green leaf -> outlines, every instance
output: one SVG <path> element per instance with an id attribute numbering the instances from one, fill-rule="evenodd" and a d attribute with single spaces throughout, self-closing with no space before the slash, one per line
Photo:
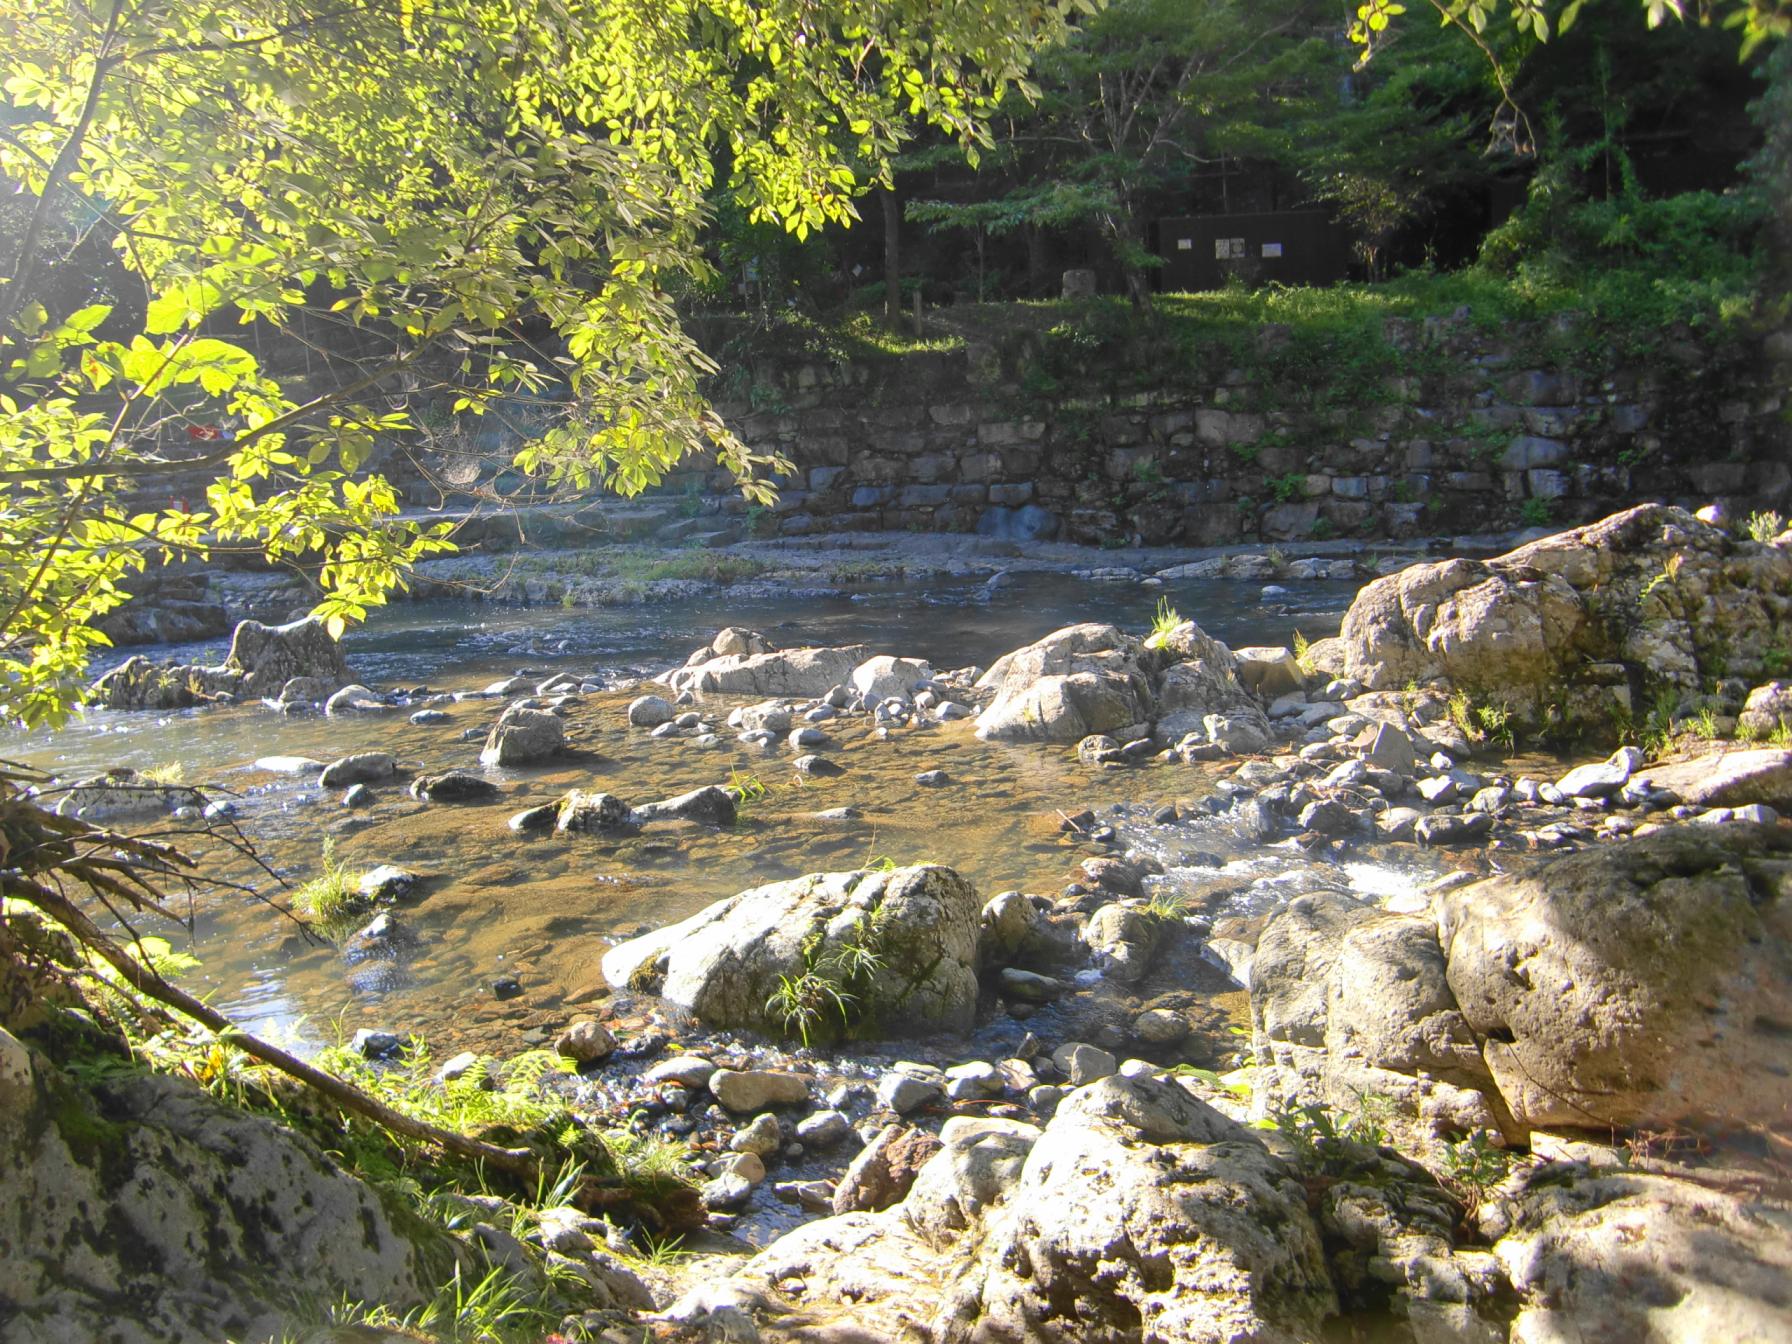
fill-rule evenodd
<path id="1" fill-rule="evenodd" d="M 151 302 L 147 309 L 144 329 L 148 334 L 157 335 L 173 333 L 185 327 L 191 319 L 196 318 L 184 292 L 178 289 L 164 294 Z"/>

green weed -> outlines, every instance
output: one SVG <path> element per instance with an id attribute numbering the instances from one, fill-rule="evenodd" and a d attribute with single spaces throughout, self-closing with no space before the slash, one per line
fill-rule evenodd
<path id="1" fill-rule="evenodd" d="M 1784 519 L 1776 510 L 1752 513 L 1745 523 L 1746 534 L 1753 540 L 1759 543 L 1769 542 L 1782 533 L 1787 526 Z"/>
<path id="2" fill-rule="evenodd" d="M 1465 1204 L 1467 1215 L 1471 1218 L 1495 1188 L 1506 1179 L 1512 1169 L 1513 1157 L 1507 1150 L 1494 1146 L 1485 1131 L 1476 1131 L 1466 1139 L 1447 1145 L 1444 1151 L 1443 1183 Z"/>
<path id="3" fill-rule="evenodd" d="M 1170 603 L 1167 597 L 1159 597 L 1151 629 L 1144 642 L 1147 648 L 1157 648 L 1163 646 L 1173 632 L 1184 622 L 1182 617 Z"/>
<path id="4" fill-rule="evenodd" d="M 1520 510 L 1521 519 L 1527 527 L 1539 528 L 1552 525 L 1555 519 L 1555 500 L 1539 497 L 1525 499 Z"/>
<path id="5" fill-rule="evenodd" d="M 776 988 L 766 1001 L 765 1010 L 777 1019 L 785 1031 L 797 1034 L 803 1046 L 809 1047 L 812 1037 L 819 1035 L 830 1016 L 838 1015 L 841 1031 L 850 1028 L 852 1021 L 852 1009 L 857 999 L 819 969 L 811 969 L 795 976 L 780 974 Z"/>
<path id="6" fill-rule="evenodd" d="M 1293 471 L 1280 476 L 1267 478 L 1264 484 L 1271 496 L 1279 503 L 1291 502 L 1301 497 L 1305 491 L 1306 477 L 1305 473 Z"/>
<path id="7" fill-rule="evenodd" d="M 1509 707 L 1498 703 L 1475 703 L 1467 693 L 1458 691 L 1450 697 L 1447 708 L 1449 718 L 1468 741 L 1475 745 L 1492 744 L 1509 751 L 1515 748 L 1515 732 L 1513 716 Z"/>
<path id="8" fill-rule="evenodd" d="M 1304 675 L 1310 678 L 1318 675 L 1318 669 L 1311 642 L 1299 629 L 1293 631 L 1292 644 L 1293 655 L 1297 664 Z"/>
<path id="9" fill-rule="evenodd" d="M 1350 1143 L 1376 1149 L 1388 1143 L 1387 1119 L 1393 1108 L 1388 1098 L 1372 1095 L 1360 1098 L 1357 1111 L 1341 1115 L 1323 1103 L 1286 1104 L 1277 1102 L 1264 1120 L 1256 1122 L 1258 1127 L 1275 1131 L 1291 1145 L 1296 1163 L 1307 1170 L 1335 1173 L 1347 1170 L 1356 1162 L 1345 1146 Z"/>
<path id="10" fill-rule="evenodd" d="M 1651 577 L 1639 592 L 1638 601 L 1639 607 L 1657 592 L 1665 587 L 1670 587 L 1677 582 L 1678 575 L 1683 563 L 1683 555 L 1676 553 L 1670 556 L 1659 573 Z"/>
<path id="11" fill-rule="evenodd" d="M 370 904 L 357 888 L 361 874 L 333 858 L 333 839 L 325 838 L 321 858 L 322 872 L 296 889 L 291 897 L 294 907 L 326 927 L 338 926 L 364 912 Z"/>
<path id="12" fill-rule="evenodd" d="M 1145 914 L 1155 920 L 1167 923 L 1179 922 L 1187 917 L 1194 906 L 1189 893 L 1160 891 L 1152 895 L 1142 908 Z"/>
<path id="13" fill-rule="evenodd" d="M 745 773 L 737 769 L 732 769 L 725 790 L 735 797 L 737 806 L 745 807 L 766 797 L 769 791 L 767 787 L 755 774 Z"/>
<path id="14" fill-rule="evenodd" d="M 1677 694 L 1671 689 L 1663 688 L 1657 692 L 1648 710 L 1638 733 L 1638 744 L 1651 758 L 1663 755 L 1673 747 L 1675 716 L 1679 703 Z"/>
<path id="15" fill-rule="evenodd" d="M 795 975 L 781 974 L 776 987 L 767 999 L 764 1010 L 788 1032 L 794 1032 L 805 1047 L 825 1035 L 850 1034 L 858 1023 L 871 989 L 887 965 L 881 942 L 881 923 L 876 912 L 860 921 L 824 953 L 822 933 L 817 929 L 802 945 L 803 969 Z"/>

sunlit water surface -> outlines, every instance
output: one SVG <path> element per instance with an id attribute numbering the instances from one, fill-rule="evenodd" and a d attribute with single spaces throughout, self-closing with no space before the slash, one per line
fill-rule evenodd
<path id="1" fill-rule="evenodd" d="M 710 748 L 627 728 L 623 711 L 639 678 L 675 665 L 723 624 L 757 627 L 781 645 L 857 643 L 927 659 L 939 670 L 981 664 L 1071 621 L 1103 620 L 1142 630 L 1161 596 L 1230 644 L 1287 643 L 1297 628 L 1314 638 L 1334 632 L 1350 586 L 1308 583 L 1267 605 L 1254 584 L 1198 582 L 1156 588 L 1025 575 L 990 592 L 974 586 L 882 587 L 826 598 L 734 600 L 724 594 L 676 603 L 573 611 L 437 602 L 394 605 L 347 639 L 358 677 L 381 688 L 473 689 L 520 669 L 593 675 L 607 687 L 569 711 L 570 756 L 540 769 L 491 772 L 504 797 L 488 806 L 421 805 L 398 784 L 377 787 L 374 807 L 351 815 L 309 775 L 270 775 L 252 762 L 276 753 L 330 760 L 359 750 L 388 750 L 413 769 L 476 768 L 479 742 L 461 739 L 497 716 L 497 701 L 450 703 L 447 725 L 413 726 L 405 709 L 347 719 L 280 716 L 257 704 L 168 715 L 97 713 L 59 732 L 4 743 L 5 754 L 68 778 L 113 766 L 183 766 L 185 782 L 211 784 L 236 796 L 239 827 L 271 870 L 298 882 L 319 872 L 325 848 L 354 868 L 399 862 L 424 878 L 399 917 L 417 935 L 408 958 L 360 961 L 274 912 L 287 893 L 269 874 L 209 839 L 194 843 L 206 871 L 254 889 L 195 901 L 190 948 L 203 962 L 191 983 L 247 1025 L 310 1046 L 361 1025 L 424 1031 L 441 1047 L 500 1045 L 519 1028 L 550 1027 L 598 992 L 600 955 L 615 937 L 670 922 L 756 883 L 884 859 L 948 863 L 990 894 L 1010 888 L 1055 893 L 1082 855 L 1059 835 L 1060 814 L 1087 807 L 1109 810 L 1126 840 L 1165 863 L 1164 885 L 1227 911 L 1259 913 L 1321 880 L 1381 897 L 1417 884 L 1430 870 L 1367 860 L 1323 871 L 1294 848 L 1246 846 L 1223 819 L 1153 826 L 1147 806 L 1205 795 L 1212 769 L 1157 763 L 1120 771 L 1084 767 L 1067 748 L 978 743 L 967 720 L 876 741 L 863 718 L 839 724 L 827 753 L 846 768 L 838 778 L 800 780 L 784 748 L 768 755 L 742 746 L 725 727 Z M 728 832 L 665 824 L 628 837 L 517 837 L 505 825 L 511 814 L 576 787 L 603 789 L 640 804 L 735 776 L 753 775 L 767 790 Z M 132 651 L 215 662 L 223 645 Z M 501 973 L 517 975 L 526 993 L 500 1003 L 489 985 Z M 820 821 L 814 813 L 850 803 L 863 812 L 857 821 Z M 952 778 L 946 789 L 918 786 L 915 774 L 939 768 Z"/>

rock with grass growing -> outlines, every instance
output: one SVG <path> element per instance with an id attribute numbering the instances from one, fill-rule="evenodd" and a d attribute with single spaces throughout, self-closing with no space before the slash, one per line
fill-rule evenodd
<path id="1" fill-rule="evenodd" d="M 114 1060 L 101 1081 L 78 1082 L 0 1028 L 0 1230 L 0 1276 L 6 1305 L 0 1316 L 0 1341 L 101 1340 L 278 1339 L 290 1328 L 292 1301 L 388 1303 L 403 1311 L 423 1301 L 457 1254 L 449 1235 L 414 1215 L 402 1215 L 292 1126 L 221 1103 L 185 1078 L 134 1072 Z"/>
<path id="2" fill-rule="evenodd" d="M 1543 538 L 1489 561 L 1458 559 L 1415 565 L 1371 583 L 1359 593 L 1341 625 L 1347 675 L 1376 691 L 1440 679 L 1482 704 L 1504 709 L 1518 728 L 1538 725 L 1552 714 L 1609 734 L 1615 707 L 1640 724 L 1649 702 L 1629 703 L 1633 685 L 1650 697 L 1700 695 L 1709 677 L 1765 679 L 1791 640 L 1792 550 L 1738 538 L 1680 508 L 1645 503 L 1594 523 Z"/>
<path id="3" fill-rule="evenodd" d="M 665 929 L 620 944 L 603 956 L 603 972 L 611 985 L 659 994 L 715 1027 L 750 1027 L 789 1037 L 827 1039 L 849 1030 L 908 1033 L 969 1028 L 976 1006 L 980 899 L 974 887 L 950 868 L 920 867 L 820 874 L 752 888 Z"/>

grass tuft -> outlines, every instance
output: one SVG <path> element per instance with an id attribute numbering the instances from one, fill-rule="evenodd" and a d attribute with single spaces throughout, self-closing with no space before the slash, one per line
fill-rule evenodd
<path id="1" fill-rule="evenodd" d="M 302 885 L 294 892 L 292 901 L 295 908 L 326 926 L 339 925 L 364 912 L 370 904 L 359 890 L 360 873 L 337 861 L 333 856 L 333 840 L 325 839 L 322 855 L 322 873 Z"/>

